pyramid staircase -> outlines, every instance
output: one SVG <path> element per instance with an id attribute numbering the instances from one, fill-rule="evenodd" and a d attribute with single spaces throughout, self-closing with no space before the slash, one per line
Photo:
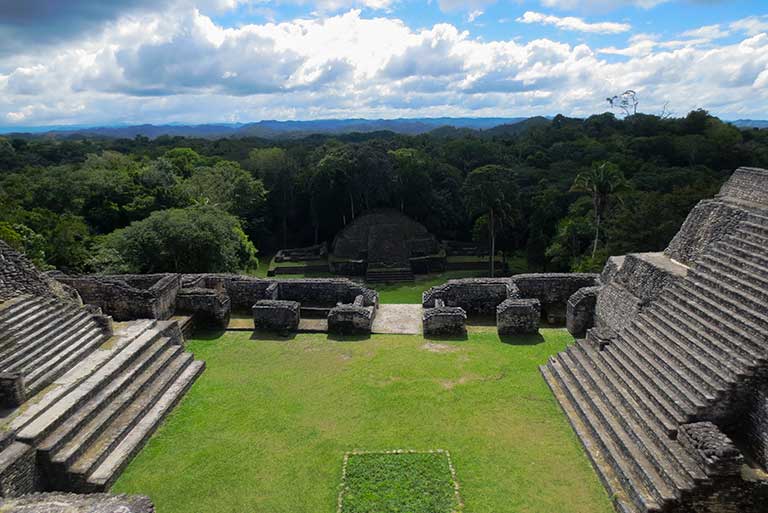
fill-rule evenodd
<path id="1" fill-rule="evenodd" d="M 43 389 L 78 363 L 110 337 L 109 329 L 85 308 L 53 298 L 24 295 L 0 304 L 0 372 L 20 374 L 23 378 L 27 398 Z"/>
<path id="2" fill-rule="evenodd" d="M 561 405 L 619 511 L 628 513 L 668 511 L 709 479 L 676 440 L 678 428 L 681 424 L 703 420 L 717 420 L 728 413 L 728 407 L 768 370 L 768 314 L 765 306 L 768 299 L 768 217 L 750 213 L 732 233 L 708 248 L 683 279 L 670 285 L 601 351 L 588 340 L 583 340 L 552 358 L 540 371 Z"/>
<path id="3" fill-rule="evenodd" d="M 372 268 L 368 267 L 366 274 L 366 282 L 371 283 L 387 283 L 410 282 L 414 281 L 414 276 L 411 267 L 391 267 Z"/>
<path id="4" fill-rule="evenodd" d="M 95 492 L 107 490 L 204 369 L 204 362 L 198 361 L 179 344 L 180 334 L 178 326 L 174 321 L 140 320 L 123 326 L 105 348 L 95 351 L 47 392 L 29 403 L 21 413 L 9 421 L 6 429 L 15 432 L 15 440 L 35 447 L 47 489 L 84 492 Z"/>

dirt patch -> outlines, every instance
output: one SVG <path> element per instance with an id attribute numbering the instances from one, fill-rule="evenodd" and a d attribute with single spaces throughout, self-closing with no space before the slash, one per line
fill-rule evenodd
<path id="1" fill-rule="evenodd" d="M 420 347 L 420 348 L 430 352 L 437 353 L 445 353 L 456 352 L 460 350 L 458 347 L 445 344 L 427 342 Z"/>
<path id="2" fill-rule="evenodd" d="M 456 380 L 445 380 L 439 381 L 442 387 L 447 390 L 451 390 L 456 386 L 465 384 L 476 379 L 468 376 L 463 376 Z"/>

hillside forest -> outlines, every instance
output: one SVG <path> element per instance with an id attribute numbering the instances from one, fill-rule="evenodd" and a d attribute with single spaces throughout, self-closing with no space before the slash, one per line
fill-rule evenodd
<path id="1" fill-rule="evenodd" d="M 45 268 L 73 272 L 247 271 L 255 269 L 260 258 L 281 248 L 305 246 L 333 239 L 335 233 L 369 208 L 397 208 L 422 223 L 440 239 L 481 242 L 506 256 L 522 257 L 531 271 L 599 270 L 609 255 L 663 249 L 697 201 L 713 196 L 732 171 L 739 166 L 768 167 L 768 129 L 739 129 L 699 110 L 677 119 L 638 114 L 619 119 L 609 113 L 578 119 L 557 116 L 552 119 L 538 118 L 485 130 L 442 128 L 418 136 L 383 132 L 309 136 L 298 139 L 146 137 L 124 138 L 0 136 L 0 237 Z"/>

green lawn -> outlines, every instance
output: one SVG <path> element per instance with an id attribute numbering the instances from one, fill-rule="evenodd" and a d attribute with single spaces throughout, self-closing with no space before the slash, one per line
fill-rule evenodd
<path id="1" fill-rule="evenodd" d="M 485 271 L 451 271 L 443 273 L 417 276 L 413 282 L 386 284 L 368 284 L 367 286 L 373 288 L 379 292 L 380 302 L 384 303 L 407 304 L 420 304 L 422 301 L 422 293 L 426 290 L 437 285 L 442 284 L 451 279 L 486 276 L 489 274 Z"/>
<path id="2" fill-rule="evenodd" d="M 549 355 L 563 349 L 572 340 L 565 330 L 542 330 L 543 338 L 520 339 L 518 344 L 503 344 L 492 329 L 476 328 L 464 342 L 427 342 L 420 336 L 377 336 L 361 341 L 336 341 L 324 335 L 298 335 L 290 341 L 253 341 L 247 332 L 208 335 L 191 341 L 187 346 L 209 366 L 178 408 L 129 467 L 111 491 L 148 494 L 155 502 L 158 513 L 335 513 L 344 456 L 349 451 L 423 450 L 442 449 L 450 451 L 466 513 L 610 513 L 611 506 L 566 420 L 540 376 L 537 368 Z"/>

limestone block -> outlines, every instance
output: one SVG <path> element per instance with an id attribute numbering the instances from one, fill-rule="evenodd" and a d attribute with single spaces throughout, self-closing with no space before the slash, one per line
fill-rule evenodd
<path id="1" fill-rule="evenodd" d="M 678 442 L 702 465 L 708 476 L 735 476 L 740 474 L 744 459 L 741 453 L 730 438 L 726 435 L 714 424 L 710 422 L 700 422 L 681 425 L 678 434 Z"/>
<path id="2" fill-rule="evenodd" d="M 466 323 L 467 315 L 465 310 L 460 307 L 445 306 L 445 303 L 441 300 L 435 300 L 435 308 L 428 308 L 423 310 L 423 332 L 425 336 L 460 336 L 466 334 Z"/>
<path id="3" fill-rule="evenodd" d="M 300 315 L 300 303 L 295 301 L 273 300 L 260 300 L 252 308 L 254 323 L 254 327 L 257 329 L 282 332 L 295 331 L 298 327 Z"/>
<path id="4" fill-rule="evenodd" d="M 501 303 L 497 308 L 497 328 L 499 335 L 510 335 L 535 333 L 538 331 L 541 315 L 541 305 L 539 300 L 535 299 L 508 299 Z"/>

